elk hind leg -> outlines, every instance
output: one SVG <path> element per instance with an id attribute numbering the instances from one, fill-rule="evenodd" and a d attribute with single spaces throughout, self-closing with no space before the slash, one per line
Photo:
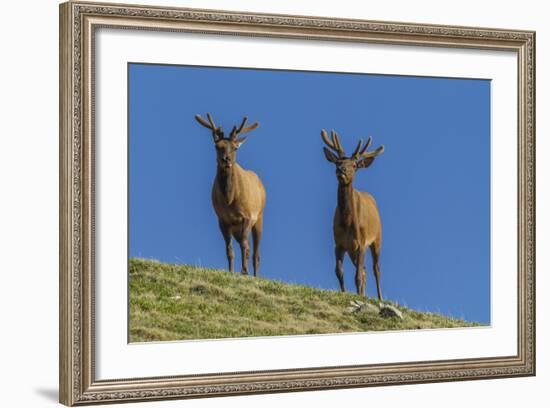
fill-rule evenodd
<path id="1" fill-rule="evenodd" d="M 231 230 L 230 226 L 225 224 L 220 221 L 219 226 L 225 241 L 226 249 L 226 254 L 228 262 L 228 268 L 230 272 L 233 272 L 234 266 L 234 253 L 232 245 L 232 241 Z"/>
<path id="2" fill-rule="evenodd" d="M 377 240 L 370 246 L 373 262 L 373 269 L 375 277 L 377 288 L 377 293 L 379 301 L 383 300 L 380 283 L 380 274 L 379 259 L 381 246 L 379 240 Z"/>
<path id="3" fill-rule="evenodd" d="M 259 248 L 262 236 L 263 228 L 263 214 L 259 216 L 259 217 L 255 224 L 252 228 L 253 248 L 253 259 L 254 275 L 255 277 L 259 275 L 260 259 L 260 255 Z"/>

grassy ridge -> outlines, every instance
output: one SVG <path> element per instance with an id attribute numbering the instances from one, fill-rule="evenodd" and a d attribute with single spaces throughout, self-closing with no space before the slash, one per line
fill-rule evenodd
<path id="1" fill-rule="evenodd" d="M 250 278 L 224 271 L 181 265 L 166 264 L 151 260 L 131 259 L 129 280 L 130 300 L 130 341 L 135 342 L 261 336 L 334 333 L 405 329 L 444 328 L 471 326 L 479 324 L 449 318 L 440 314 L 418 312 L 389 302 L 403 312 L 404 318 L 384 318 L 375 313 L 363 312 L 353 313 L 348 310 L 351 300 L 361 300 L 377 305 L 375 300 L 362 298 L 354 294 L 319 289 L 260 278 Z"/>

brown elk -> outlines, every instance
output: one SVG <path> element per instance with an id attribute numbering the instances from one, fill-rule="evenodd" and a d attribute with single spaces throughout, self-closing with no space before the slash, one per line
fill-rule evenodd
<path id="1" fill-rule="evenodd" d="M 218 219 L 221 232 L 225 241 L 229 271 L 233 273 L 233 266 L 234 254 L 232 244 L 232 236 L 239 244 L 241 249 L 242 267 L 242 275 L 248 275 L 249 252 L 249 243 L 248 236 L 252 232 L 253 244 L 253 257 L 254 277 L 259 273 L 260 256 L 259 247 L 262 235 L 263 223 L 263 213 L 266 201 L 266 195 L 264 187 L 258 176 L 254 172 L 241 168 L 236 161 L 236 150 L 246 141 L 246 136 L 239 136 L 255 129 L 260 125 L 256 122 L 246 127 L 247 117 L 242 120 L 240 126 L 234 126 L 229 136 L 225 137 L 221 126 L 217 128 L 209 112 L 205 121 L 200 115 L 195 115 L 195 119 L 203 126 L 211 130 L 216 149 L 217 161 L 217 171 L 212 190 L 212 203 Z"/>
<path id="2" fill-rule="evenodd" d="M 376 157 L 384 151 L 384 146 L 380 146 L 376 150 L 368 152 L 367 150 L 373 140 L 370 136 L 365 145 L 361 139 L 352 155 L 347 158 L 336 131 L 331 130 L 331 140 L 329 140 L 326 130 L 322 130 L 321 135 L 324 142 L 328 147 L 323 147 L 324 153 L 327 160 L 336 165 L 336 174 L 338 181 L 337 207 L 333 218 L 333 231 L 335 244 L 336 274 L 342 291 L 345 292 L 343 263 L 344 255 L 347 253 L 356 269 L 355 281 L 358 294 L 365 296 L 366 282 L 366 274 L 364 265 L 367 249 L 370 248 L 373 260 L 373 269 L 376 280 L 378 299 L 383 300 L 380 285 L 380 274 L 379 259 L 381 247 L 381 223 L 379 213 L 374 198 L 368 193 L 355 190 L 352 183 L 357 169 L 366 168 L 370 166 Z"/>

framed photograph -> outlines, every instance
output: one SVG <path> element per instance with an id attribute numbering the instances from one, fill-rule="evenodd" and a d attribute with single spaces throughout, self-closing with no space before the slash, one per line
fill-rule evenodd
<path id="1" fill-rule="evenodd" d="M 535 375 L 535 32 L 524 31 L 144 6 L 70 2 L 60 5 L 60 401 L 67 405 L 183 398 L 525 376 Z"/>

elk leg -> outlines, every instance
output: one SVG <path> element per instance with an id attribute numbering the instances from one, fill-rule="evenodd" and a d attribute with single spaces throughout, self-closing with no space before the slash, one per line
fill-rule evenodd
<path id="1" fill-rule="evenodd" d="M 380 245 L 380 241 L 375 241 L 371 246 L 371 251 L 373 262 L 373 269 L 376 281 L 377 288 L 377 292 L 379 301 L 383 300 L 380 284 L 380 269 L 379 265 Z"/>
<path id="2" fill-rule="evenodd" d="M 366 248 L 362 248 L 357 251 L 356 261 L 354 262 L 356 267 L 356 275 L 355 277 L 357 293 L 358 295 L 365 296 L 366 284 L 366 275 L 364 263 L 365 262 Z"/>
<path id="3" fill-rule="evenodd" d="M 263 214 L 261 214 L 252 228 L 253 248 L 253 258 L 254 276 L 259 275 L 260 255 L 259 248 L 263 230 Z"/>
<path id="4" fill-rule="evenodd" d="M 241 249 L 242 271 L 242 275 L 248 275 L 248 266 L 250 254 L 248 235 L 250 234 L 251 230 L 250 220 L 244 220 L 241 227 L 238 232 L 234 235 L 239 244 Z"/>
<path id="5" fill-rule="evenodd" d="M 341 291 L 345 293 L 344 274 L 343 261 L 345 253 L 345 250 L 341 247 L 337 245 L 335 248 L 336 267 L 335 270 L 340 286 Z"/>
<path id="6" fill-rule="evenodd" d="M 234 253 L 232 245 L 230 228 L 229 226 L 224 224 L 220 221 L 219 224 L 220 229 L 224 238 L 226 247 L 226 254 L 228 262 L 228 267 L 230 272 L 233 272 L 234 266 Z"/>

